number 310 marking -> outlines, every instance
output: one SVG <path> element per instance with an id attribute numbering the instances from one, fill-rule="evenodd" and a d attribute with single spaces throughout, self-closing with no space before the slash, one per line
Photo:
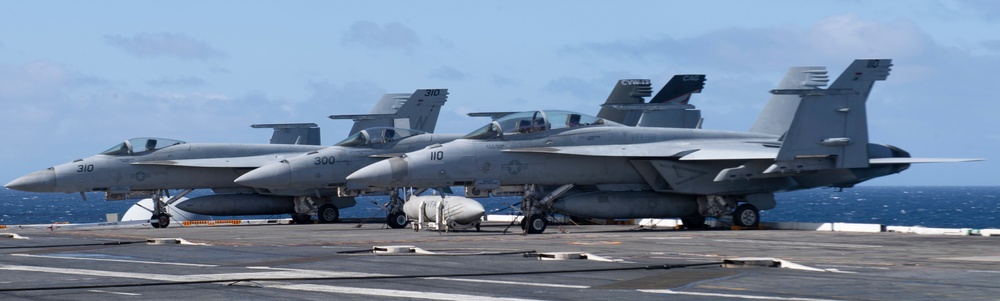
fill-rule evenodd
<path id="1" fill-rule="evenodd" d="M 88 164 L 86 165 L 78 165 L 77 168 L 76 172 L 93 172 L 95 168 L 93 164 Z"/>

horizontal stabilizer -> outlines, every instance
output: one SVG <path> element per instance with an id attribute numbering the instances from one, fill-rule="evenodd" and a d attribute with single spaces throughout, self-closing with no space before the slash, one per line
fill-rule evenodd
<path id="1" fill-rule="evenodd" d="M 396 116 L 396 114 L 346 114 L 342 115 L 331 115 L 327 117 L 333 119 L 350 119 L 354 121 L 370 120 L 374 120 L 390 118 Z"/>
<path id="2" fill-rule="evenodd" d="M 493 120 L 518 112 L 474 112 L 472 113 L 468 113 L 467 116 L 474 117 L 489 117 Z"/>
<path id="3" fill-rule="evenodd" d="M 419 89 L 408 96 L 404 94 L 385 94 L 370 114 L 330 115 L 330 119 L 351 119 L 355 122 L 349 134 L 353 134 L 365 129 L 375 127 L 390 127 L 412 129 L 433 133 L 441 108 L 447 100 L 448 89 Z"/>

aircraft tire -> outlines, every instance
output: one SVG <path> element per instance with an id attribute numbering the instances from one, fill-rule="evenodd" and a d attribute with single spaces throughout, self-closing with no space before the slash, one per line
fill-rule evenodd
<path id="1" fill-rule="evenodd" d="M 733 214 L 733 222 L 736 226 L 745 227 L 757 227 L 760 221 L 760 217 L 759 210 L 754 206 L 750 204 L 746 203 L 738 206 Z"/>
<path id="2" fill-rule="evenodd" d="M 401 212 L 396 212 L 394 213 L 390 213 L 387 217 L 386 223 L 390 228 L 397 229 L 405 228 L 408 225 L 409 221 L 405 213 Z"/>
<path id="3" fill-rule="evenodd" d="M 528 234 L 539 234 L 544 232 L 547 226 L 545 216 L 544 214 L 536 214 L 529 217 L 524 224 L 526 228 Z"/>
<path id="4" fill-rule="evenodd" d="M 151 217 L 151 225 L 155 228 L 167 228 L 169 224 L 170 220 L 170 216 L 160 213 L 162 214 L 158 214 Z"/>
<path id="5" fill-rule="evenodd" d="M 339 211 L 337 207 L 331 204 L 324 204 L 318 208 L 317 213 L 317 220 L 321 223 L 335 223 L 339 221 Z"/>
<path id="6" fill-rule="evenodd" d="M 699 216 L 695 217 L 688 217 L 680 218 L 684 229 L 690 229 L 688 230 L 699 229 L 704 229 L 706 225 L 705 224 L 706 220 L 704 216 Z"/>
<path id="7" fill-rule="evenodd" d="M 311 216 L 308 214 L 291 214 L 292 223 L 295 224 L 310 224 L 311 222 Z"/>

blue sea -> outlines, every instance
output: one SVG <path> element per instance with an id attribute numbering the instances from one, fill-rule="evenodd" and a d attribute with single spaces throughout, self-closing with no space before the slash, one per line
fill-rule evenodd
<path id="1" fill-rule="evenodd" d="M 816 189 L 776 194 L 777 208 L 761 212 L 762 221 L 875 223 L 890 226 L 919 226 L 941 228 L 1000 228 L 1000 187 L 891 187 L 863 186 L 838 191 L 834 189 Z M 79 194 L 53 194 L 27 193 L 5 189 L 0 191 L 0 225 L 41 224 L 58 222 L 81 223 L 105 222 L 107 212 L 122 215 L 136 201 L 104 201 L 102 194 L 88 194 L 88 201 L 83 201 Z M 386 215 L 379 205 L 387 202 L 387 197 L 360 197 L 357 206 L 341 211 L 341 216 L 352 218 L 380 217 Z M 489 214 L 509 213 L 508 204 L 516 204 L 519 200 L 518 196 L 500 198 L 480 199 Z M 189 197 L 211 193 L 206 190 L 193 192 Z M 261 216 L 253 218 L 285 218 L 289 216 Z"/>

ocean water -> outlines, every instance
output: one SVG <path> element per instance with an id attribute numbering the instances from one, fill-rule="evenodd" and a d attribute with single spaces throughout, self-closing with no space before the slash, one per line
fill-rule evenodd
<path id="1" fill-rule="evenodd" d="M 776 194 L 777 208 L 760 212 L 762 221 L 871 223 L 896 226 L 917 226 L 947 228 L 1000 228 L 1000 187 L 892 187 L 864 186 L 839 191 L 832 189 L 816 189 Z M 0 191 L 0 225 L 41 224 L 58 222 L 81 223 L 104 222 L 108 212 L 123 215 L 135 201 L 104 201 L 102 194 L 88 194 L 88 201 L 83 201 L 79 194 L 51 194 L 27 193 L 5 189 Z M 388 197 L 360 197 L 355 207 L 342 210 L 341 216 L 354 218 L 383 217 L 385 213 L 380 206 L 388 201 Z M 480 199 L 489 214 L 503 214 L 512 211 L 507 207 L 520 201 L 518 197 Z M 287 218 L 287 214 L 275 216 L 258 216 L 253 218 Z M 189 197 L 211 193 L 206 190 L 193 192 Z"/>

